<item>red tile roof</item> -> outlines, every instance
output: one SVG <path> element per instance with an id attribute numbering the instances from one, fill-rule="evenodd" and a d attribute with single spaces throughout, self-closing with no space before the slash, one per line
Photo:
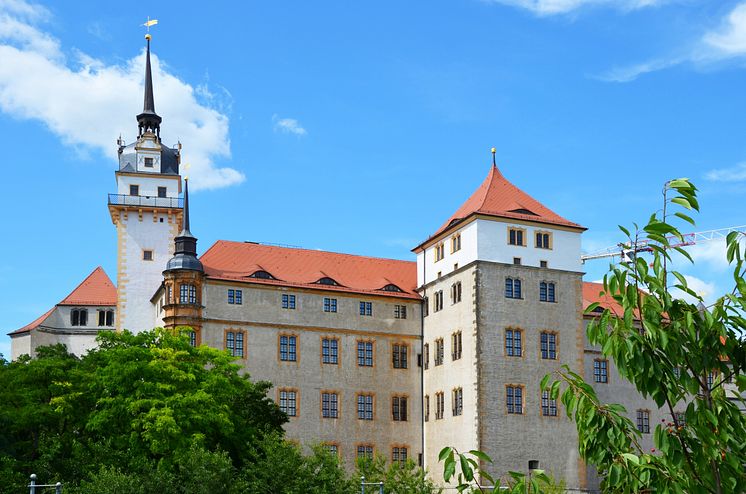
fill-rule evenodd
<path id="1" fill-rule="evenodd" d="M 200 258 L 208 278 L 274 285 L 299 287 L 419 299 L 419 295 L 415 292 L 417 279 L 415 262 L 370 257 L 306 249 L 281 247 L 242 242 L 221 241 L 215 243 Z M 256 271 L 265 271 L 276 279 L 264 279 L 251 277 Z M 318 284 L 321 278 L 332 278 L 338 285 Z M 402 292 L 383 291 L 386 285 L 396 285 Z"/>
<path id="2" fill-rule="evenodd" d="M 604 288 L 602 283 L 588 282 L 583 282 L 583 305 L 582 309 L 584 310 L 593 303 L 598 302 L 603 309 L 609 308 L 614 313 L 618 315 L 623 315 L 624 311 L 621 305 L 617 302 L 608 294 L 600 295 Z"/>
<path id="3" fill-rule="evenodd" d="M 84 305 L 113 306 L 117 304 L 117 292 L 116 288 L 101 266 L 99 266 L 76 288 L 64 299 L 57 305 Z"/>
<path id="4" fill-rule="evenodd" d="M 421 243 L 415 250 L 418 249 L 428 241 L 469 217 L 476 214 L 556 225 L 585 230 L 585 228 L 558 215 L 505 179 L 497 167 L 493 164 L 487 177 L 477 190 L 461 206 L 429 239 Z"/>
<path id="5" fill-rule="evenodd" d="M 57 305 L 98 306 L 115 306 L 117 303 L 117 292 L 115 287 L 108 276 L 103 269 L 99 266 L 77 287 Z M 29 332 L 41 325 L 54 310 L 56 306 L 43 315 L 27 325 L 8 334 L 15 335 Z"/>

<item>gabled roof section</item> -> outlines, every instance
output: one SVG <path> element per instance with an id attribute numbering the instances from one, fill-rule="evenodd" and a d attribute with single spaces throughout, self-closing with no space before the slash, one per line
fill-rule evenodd
<path id="1" fill-rule="evenodd" d="M 8 333 L 11 336 L 27 333 L 41 325 L 52 313 L 56 307 L 54 307 L 35 320 L 27 325 L 12 332 Z"/>
<path id="2" fill-rule="evenodd" d="M 415 252 L 430 240 L 470 217 L 477 214 L 563 226 L 580 230 L 585 230 L 585 228 L 560 216 L 511 183 L 502 175 L 497 166 L 493 164 L 487 177 L 477 190 L 461 206 L 433 235 L 416 247 Z"/>
<path id="3" fill-rule="evenodd" d="M 416 291 L 416 262 L 395 260 L 313 250 L 273 246 L 246 242 L 236 242 L 220 240 L 213 245 L 201 258 L 207 277 L 211 279 L 294 287 L 300 287 L 320 290 L 346 292 L 403 298 L 420 299 Z M 257 271 L 257 266 L 272 274 L 275 279 L 264 279 L 249 277 Z M 392 283 L 401 288 L 401 292 L 383 292 L 380 288 Z M 324 276 L 335 281 L 337 285 L 318 283 Z"/>
<path id="4" fill-rule="evenodd" d="M 116 288 L 101 266 L 99 266 L 77 287 L 57 305 L 85 305 L 108 306 L 115 306 L 117 303 L 117 293 Z"/>
<path id="5" fill-rule="evenodd" d="M 589 282 L 583 282 L 582 292 L 583 302 L 582 310 L 585 311 L 586 308 L 592 304 L 598 302 L 601 309 L 610 309 L 615 315 L 621 315 L 625 312 L 622 307 L 611 295 L 607 294 L 601 295 L 604 289 L 603 283 Z"/>

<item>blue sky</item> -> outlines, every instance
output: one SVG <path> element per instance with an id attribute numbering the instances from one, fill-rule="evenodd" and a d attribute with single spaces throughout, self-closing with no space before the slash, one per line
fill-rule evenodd
<path id="1" fill-rule="evenodd" d="M 667 179 L 687 175 L 700 187 L 703 212 L 698 218 L 697 231 L 746 224 L 742 208 L 746 189 L 746 1 L 669 0 L 492 0 L 337 2 L 280 1 L 235 3 L 136 2 L 109 7 L 94 1 L 40 3 L 0 0 L 0 134 L 4 157 L 0 257 L 0 352 L 8 354 L 9 340 L 4 334 L 29 322 L 60 300 L 99 264 L 115 278 L 116 238 L 106 205 L 106 193 L 114 191 L 115 142 L 120 132 L 129 143 L 136 135 L 135 117 L 142 105 L 143 26 L 147 15 L 160 21 L 153 31 L 155 98 L 166 144 L 181 140 L 194 187 L 192 224 L 202 252 L 218 239 L 250 240 L 413 260 L 410 249 L 436 229 L 484 179 L 490 163 L 489 147 L 496 146 L 499 167 L 511 181 L 562 215 L 585 226 L 584 246 L 589 252 L 621 241 L 615 225 L 642 221 L 660 206 L 660 189 Z M 699 265 L 682 269 L 708 298 L 730 287 L 720 242 L 692 248 Z M 586 280 L 599 280 L 608 263 L 588 263 Z"/>

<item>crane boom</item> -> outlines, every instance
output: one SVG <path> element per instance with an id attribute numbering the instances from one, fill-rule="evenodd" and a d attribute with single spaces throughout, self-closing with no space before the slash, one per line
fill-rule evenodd
<path id="1" fill-rule="evenodd" d="M 746 225 L 737 226 L 683 234 L 681 239 L 671 236 L 667 238 L 672 241 L 676 240 L 676 242 L 671 244 L 671 247 L 684 247 L 694 245 L 705 242 L 721 239 L 725 239 L 729 233 L 735 232 L 739 232 L 746 235 Z M 584 263 L 589 260 L 620 256 L 628 258 L 632 255 L 638 252 L 648 252 L 652 251 L 647 241 L 641 241 L 635 245 L 620 243 L 592 253 L 582 255 L 580 260 Z"/>

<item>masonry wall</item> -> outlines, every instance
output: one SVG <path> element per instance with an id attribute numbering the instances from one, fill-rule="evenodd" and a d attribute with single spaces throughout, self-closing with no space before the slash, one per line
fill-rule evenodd
<path id="1" fill-rule="evenodd" d="M 307 445 L 320 442 L 336 444 L 343 459 L 350 468 L 354 463 L 358 444 L 371 444 L 376 451 L 391 459 L 392 447 L 406 447 L 408 456 L 417 461 L 422 448 L 421 378 L 418 356 L 420 352 L 421 316 L 419 300 L 373 295 L 359 295 L 331 290 L 290 289 L 268 285 L 235 283 L 231 284 L 207 279 L 203 294 L 205 321 L 202 330 L 202 342 L 216 348 L 225 348 L 225 332 L 245 331 L 245 357 L 242 361 L 253 380 L 266 380 L 273 383 L 272 397 L 278 399 L 279 388 L 293 388 L 299 393 L 298 414 L 285 427 L 288 438 Z M 321 418 L 321 394 L 324 390 L 339 393 L 339 418 Z M 281 335 L 295 335 L 298 339 L 296 362 L 280 361 L 279 340 Z M 323 338 L 337 338 L 339 342 L 339 364 L 322 364 L 321 342 Z M 374 420 L 359 420 L 357 413 L 357 393 L 374 394 Z M 359 367 L 357 359 L 357 344 L 358 340 L 374 342 L 374 367 Z M 393 369 L 391 346 L 395 344 L 407 344 L 407 369 Z M 407 421 L 392 420 L 392 399 L 394 395 L 407 397 Z M 242 289 L 242 305 L 227 303 L 227 289 Z M 323 297 L 336 298 L 337 313 L 323 312 Z M 296 295 L 295 310 L 282 308 L 282 294 Z M 359 301 L 372 302 L 373 316 L 360 316 Z M 406 305 L 407 319 L 396 319 L 394 315 L 395 305 Z"/>

